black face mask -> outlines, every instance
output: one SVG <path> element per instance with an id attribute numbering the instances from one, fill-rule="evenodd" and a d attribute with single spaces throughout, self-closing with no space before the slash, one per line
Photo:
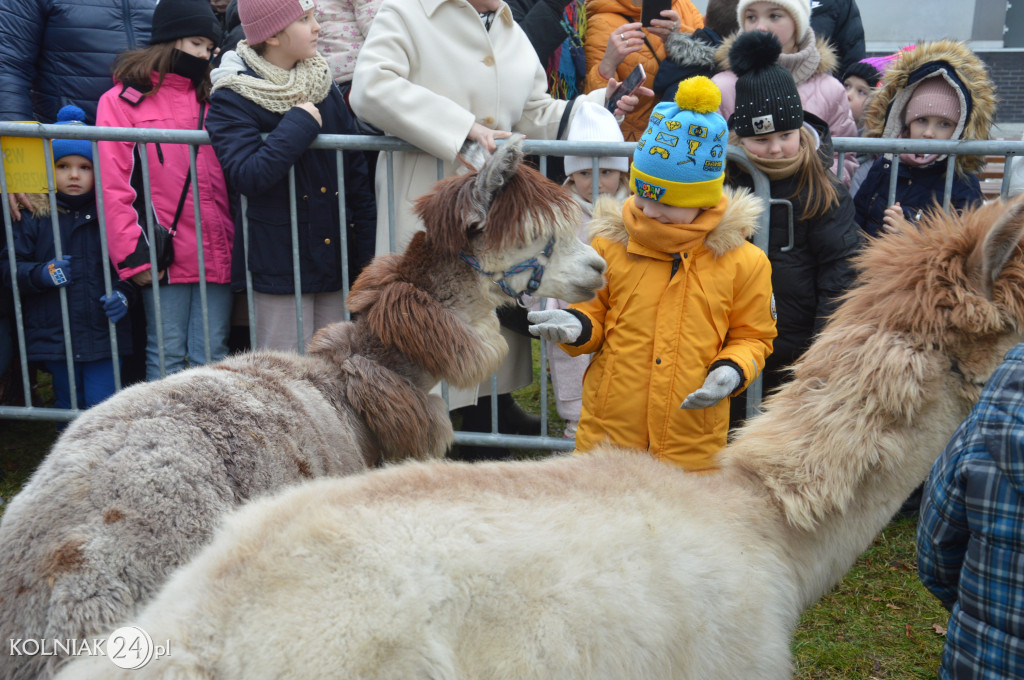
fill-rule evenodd
<path id="1" fill-rule="evenodd" d="M 196 86 L 203 82 L 207 76 L 210 64 L 210 60 L 197 57 L 175 48 L 173 54 L 171 63 L 170 72 L 180 75 L 187 78 Z"/>

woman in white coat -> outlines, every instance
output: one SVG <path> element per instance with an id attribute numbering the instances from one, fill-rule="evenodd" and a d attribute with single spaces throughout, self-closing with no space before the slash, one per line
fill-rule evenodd
<path id="1" fill-rule="evenodd" d="M 440 176 L 452 176 L 461 166 L 456 157 L 466 141 L 476 141 L 491 151 L 496 141 L 517 132 L 536 139 L 554 139 L 566 130 L 574 107 L 547 94 L 547 76 L 531 44 L 503 0 L 383 0 L 357 59 L 349 102 L 359 118 L 420 148 L 423 152 L 394 152 L 394 207 L 387 204 L 387 167 L 382 154 L 375 173 L 378 202 L 377 254 L 402 250 L 416 230 L 423 228 L 411 210 L 415 200 L 429 191 Z M 498 393 L 503 395 L 532 382 L 530 339 L 506 330 L 510 351 L 498 374 Z M 448 393 L 451 408 L 477 403 L 477 390 L 453 390 Z M 602 105 L 617 83 L 611 81 L 607 90 L 592 92 L 583 96 Z M 640 100 L 635 95 L 621 100 L 619 114 L 631 111 Z M 491 393 L 489 380 L 478 388 L 482 396 Z M 394 234 L 389 229 L 389 215 L 394 214 Z M 649 89 L 639 90 L 646 96 L 654 95 Z"/>

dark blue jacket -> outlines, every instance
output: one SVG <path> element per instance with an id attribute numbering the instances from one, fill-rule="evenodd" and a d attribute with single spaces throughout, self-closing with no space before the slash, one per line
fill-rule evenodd
<path id="1" fill-rule="evenodd" d="M 335 150 L 307 148 L 319 134 L 356 134 L 354 120 L 336 86 L 332 86 L 328 97 L 317 105 L 323 122 L 322 129 L 308 112 L 294 108 L 282 115 L 267 110 L 225 87 L 214 92 L 205 124 L 233 195 L 236 228 L 232 279 L 237 288 L 245 285 L 245 263 L 239 194 L 246 195 L 249 236 L 248 264 L 255 291 L 271 294 L 294 294 L 292 243 L 290 226 L 288 168 L 294 165 L 302 293 L 334 292 L 342 288 L 337 160 Z M 343 163 L 350 273 L 352 277 L 374 254 L 376 228 L 376 204 L 363 153 L 344 152 Z M 247 68 L 245 75 L 260 77 Z"/>
<path id="2" fill-rule="evenodd" d="M 910 166 L 901 162 L 899 166 L 895 201 L 899 202 L 906 218 L 912 222 L 918 221 L 921 213 L 932 207 L 937 200 L 941 207 L 944 192 L 947 165 L 945 159 L 924 167 Z M 888 207 L 889 181 L 891 162 L 883 156 L 876 160 L 861 184 L 854 199 L 857 223 L 872 237 L 882 233 L 884 211 Z M 951 196 L 951 208 L 961 211 L 971 205 L 984 201 L 978 178 L 973 175 L 964 175 L 957 173 L 954 177 Z"/>
<path id="3" fill-rule="evenodd" d="M 850 65 L 866 57 L 864 29 L 859 9 L 855 0 L 815 0 L 812 5 L 810 24 L 816 36 L 827 39 L 834 48 L 839 59 L 838 69 L 833 75 L 840 77 Z"/>
<path id="4" fill-rule="evenodd" d="M 112 86 L 111 67 L 114 58 L 123 51 L 148 45 L 156 0 L 4 0 L 0 5 L 0 120 L 37 120 L 44 123 L 53 123 L 60 108 L 73 103 L 85 111 L 87 124 L 94 124 L 97 103 L 101 95 Z"/>
<path id="5" fill-rule="evenodd" d="M 918 568 L 922 583 L 951 611 L 939 675 L 939 679 L 1024 678 L 1024 532 L 1024 343 L 1013 348 L 985 385 L 978 403 L 957 429 L 933 467 L 925 483 L 917 532 Z"/>
<path id="6" fill-rule="evenodd" d="M 60 210 L 58 214 L 63 256 L 71 255 L 71 282 L 66 288 L 74 361 L 86 362 L 111 358 L 111 349 L 108 320 L 99 298 L 105 294 L 103 275 L 104 260 L 101 250 L 99 228 L 94 202 L 79 210 Z M 21 295 L 28 360 L 66 360 L 59 288 L 39 288 L 32 282 L 31 271 L 56 257 L 56 252 L 51 218 L 48 210 L 37 210 L 34 214 L 23 210 L 21 221 L 14 225 L 14 243 L 19 291 Z M 132 350 L 129 314 L 116 324 L 119 355 L 129 355 Z M 113 266 L 107 263 L 113 287 L 125 294 L 131 305 L 138 299 L 137 289 L 133 284 L 120 281 Z M 12 287 L 7 247 L 0 254 L 0 277 L 7 288 Z"/>

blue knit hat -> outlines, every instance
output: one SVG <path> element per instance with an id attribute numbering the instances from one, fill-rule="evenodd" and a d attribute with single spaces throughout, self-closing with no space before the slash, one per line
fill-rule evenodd
<path id="1" fill-rule="evenodd" d="M 57 162 L 61 158 L 71 155 L 78 155 L 86 158 L 91 162 L 93 158 L 91 141 L 87 140 L 53 139 L 52 144 L 53 161 Z M 56 124 L 69 125 L 85 125 L 85 112 L 76 105 L 67 105 L 59 109 Z"/>
<path id="2" fill-rule="evenodd" d="M 631 168 L 630 185 L 636 194 L 647 199 L 678 207 L 708 207 L 717 205 L 722 196 L 728 129 L 726 121 L 717 111 L 721 102 L 721 91 L 708 77 L 698 76 L 681 81 L 674 102 L 664 102 L 656 106 L 651 115 L 648 128 L 638 142 Z"/>

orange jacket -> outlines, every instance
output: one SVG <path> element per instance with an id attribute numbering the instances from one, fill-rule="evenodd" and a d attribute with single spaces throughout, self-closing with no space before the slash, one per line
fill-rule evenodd
<path id="1" fill-rule="evenodd" d="M 633 4 L 633 0 L 587 0 L 587 28 L 585 38 L 585 49 L 587 73 L 584 91 L 606 88 L 608 80 L 598 72 L 598 67 L 604 55 L 609 38 L 618 28 L 628 23 L 640 22 L 641 6 Z M 660 61 L 666 57 L 663 41 L 655 34 L 645 31 L 654 53 L 645 45 L 643 49 L 628 56 L 620 63 L 614 76 L 620 83 L 638 64 L 642 64 L 647 76 L 644 85 L 651 89 Z M 638 141 L 645 129 L 656 99 L 641 97 L 640 105 L 624 119 L 621 126 L 625 141 Z M 701 13 L 689 0 L 673 0 L 672 7 L 681 17 L 680 32 L 691 33 L 704 25 Z"/>
<path id="2" fill-rule="evenodd" d="M 579 346 L 559 344 L 570 356 L 595 352 L 584 379 L 582 413 L 576 437 L 577 451 L 587 451 L 606 439 L 620 446 L 649 450 L 652 455 L 690 470 L 708 470 L 716 468 L 715 454 L 725 444 L 729 422 L 729 399 L 701 411 L 679 409 L 684 397 L 701 387 L 712 365 L 722 360 L 732 361 L 744 374 L 736 395 L 761 373 L 776 336 L 770 264 L 766 254 L 747 240 L 756 230 L 765 203 L 745 190 L 725 189 L 724 214 L 699 245 L 683 252 L 673 275 L 673 256 L 643 246 L 628 235 L 621 208 L 599 201 L 590 227 L 591 245 L 607 260 L 607 283 L 592 300 L 570 306 L 589 320 L 592 334 Z"/>

